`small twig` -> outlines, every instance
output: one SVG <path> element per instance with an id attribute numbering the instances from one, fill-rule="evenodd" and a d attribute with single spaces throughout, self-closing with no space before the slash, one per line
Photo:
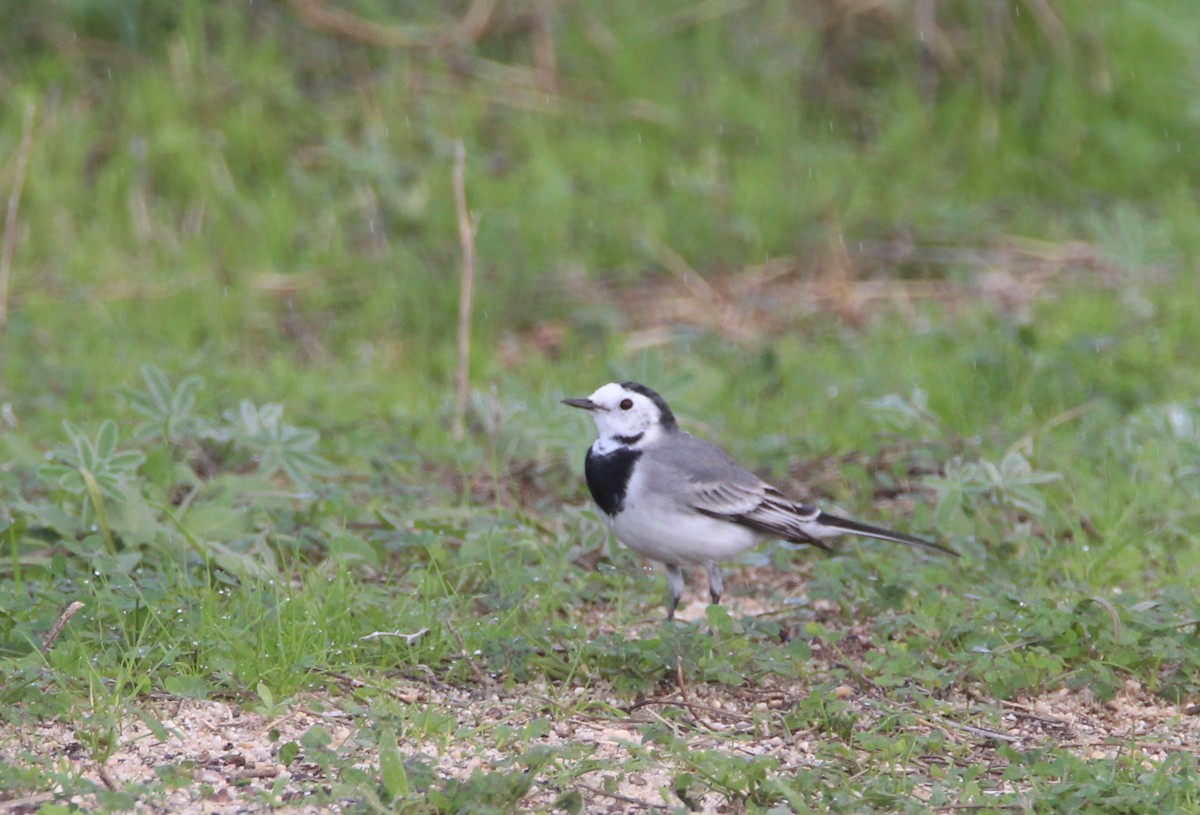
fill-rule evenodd
<path id="1" fill-rule="evenodd" d="M 333 671 L 323 671 L 324 675 L 329 676 L 351 691 L 366 690 L 373 690 L 381 692 L 390 697 L 398 700 L 406 704 L 411 704 L 419 700 L 420 694 L 412 688 L 401 687 L 401 688 L 394 687 L 389 684 L 373 685 L 344 673 Z"/>
<path id="2" fill-rule="evenodd" d="M 1101 400 L 1095 399 L 1071 408 L 1053 417 L 1030 431 L 1011 445 L 1007 452 L 1015 451 L 1028 453 L 1035 438 L 1056 427 L 1080 417 L 1101 404 Z"/>
<path id="3" fill-rule="evenodd" d="M 1119 736 L 1114 735 L 1101 740 L 1081 739 L 1057 742 L 1055 746 L 1064 749 L 1083 749 L 1094 750 L 1102 748 L 1115 748 L 1116 754 L 1120 755 L 1122 751 L 1128 748 L 1134 748 L 1149 752 L 1161 751 L 1166 752 L 1194 752 L 1195 746 L 1187 743 L 1179 744 L 1173 744 L 1143 741 L 1129 741 Z"/>
<path id="4" fill-rule="evenodd" d="M 984 739 L 1009 743 L 1016 743 L 1021 741 L 1022 737 L 1003 732 L 964 723 L 955 720 L 936 712 L 919 710 L 905 705 L 889 704 L 888 700 L 880 699 L 864 699 L 863 704 L 886 713 L 891 713 L 899 711 L 906 712 L 914 716 L 918 720 L 930 726 L 955 729 Z"/>
<path id="5" fill-rule="evenodd" d="M 2 249 L 0 249 L 0 335 L 5 331 L 7 323 L 12 260 L 15 253 L 18 211 L 33 143 L 33 134 L 36 106 L 31 100 L 26 106 L 22 137 L 17 151 L 13 183 L 8 202 L 4 227 Z"/>
<path id="6" fill-rule="evenodd" d="M 696 297 L 705 301 L 711 305 L 719 304 L 723 306 L 729 306 L 729 300 L 690 266 L 689 262 L 665 243 L 657 243 L 654 247 L 659 262 L 685 287 Z"/>
<path id="7" fill-rule="evenodd" d="M 286 713 L 267 721 L 253 732 L 257 734 L 267 733 L 278 728 L 280 724 L 304 712 L 301 708 L 295 707 Z"/>
<path id="8" fill-rule="evenodd" d="M 1101 544 L 1104 540 L 1103 536 L 1096 527 L 1090 517 L 1085 515 L 1080 517 L 1079 522 L 1079 526 L 1090 541 L 1094 544 Z"/>
<path id="9" fill-rule="evenodd" d="M 1050 43 L 1058 58 L 1062 60 L 1070 60 L 1072 53 L 1070 38 L 1066 28 L 1047 0 L 1033 0 L 1030 4 L 1036 18 L 1041 25 L 1043 32 Z"/>
<path id="10" fill-rule="evenodd" d="M 104 784 L 107 788 L 113 791 L 118 791 L 120 788 L 109 772 L 107 768 L 102 764 L 97 763 L 97 773 Z"/>
<path id="11" fill-rule="evenodd" d="M 928 718 L 917 715 L 929 723 L 945 726 L 954 729 L 992 741 L 1001 741 L 1007 743 L 1017 743 L 1021 741 L 1022 737 L 990 729 L 967 724 L 945 717 Z"/>
<path id="12" fill-rule="evenodd" d="M 1008 700 L 997 700 L 1000 705 L 1011 710 L 1013 715 L 1019 717 L 1036 721 L 1045 724 L 1062 727 L 1071 724 L 1065 719 L 1036 713 L 1032 707 L 1021 703 Z"/>
<path id="13" fill-rule="evenodd" d="M 275 766 L 260 766 L 228 774 L 227 777 L 228 782 L 235 784 L 242 781 L 265 778 L 273 778 L 279 776 L 279 769 Z"/>
<path id="14" fill-rule="evenodd" d="M 6 799 L 0 802 L 0 813 L 11 812 L 17 813 L 34 812 L 38 811 L 41 803 L 53 800 L 57 794 L 53 792 L 43 792 L 19 798 Z"/>
<path id="15" fill-rule="evenodd" d="M 477 43 L 483 38 L 484 33 L 490 25 L 492 16 L 497 0 L 473 0 L 466 13 L 459 22 L 457 28 L 457 34 L 463 40 L 468 42 Z"/>
<path id="16" fill-rule="evenodd" d="M 576 781 L 575 786 L 581 790 L 645 809 L 652 812 L 663 811 L 668 811 L 663 807 L 652 804 L 630 797 L 615 793 L 608 792 L 600 788 L 596 787 Z"/>
<path id="17" fill-rule="evenodd" d="M 553 4 L 548 0 L 540 0 L 534 4 L 533 28 L 531 37 L 532 53 L 535 75 L 540 90 L 547 95 L 557 93 L 557 55 L 552 22 Z"/>
<path id="18" fill-rule="evenodd" d="M 441 46 L 448 38 L 444 32 L 415 27 L 378 23 L 339 8 L 327 6 L 323 0 L 292 0 L 292 4 L 303 23 L 316 30 L 328 33 L 371 46 L 389 48 L 427 48 Z"/>
<path id="19" fill-rule="evenodd" d="M 693 712 L 698 709 L 717 716 L 721 716 L 752 723 L 753 717 L 743 714 L 717 708 L 707 705 L 703 705 L 689 701 L 679 701 L 671 699 L 646 699 L 634 703 L 628 707 L 623 709 L 625 713 L 630 714 L 641 708 L 651 706 L 684 707 Z"/>
<path id="20" fill-rule="evenodd" d="M 1113 604 L 1104 597 L 1097 595 L 1091 595 L 1085 599 L 1100 605 L 1108 614 L 1112 623 L 1114 640 L 1119 640 L 1122 634 L 1123 630 L 1122 624 L 1117 610 Z"/>
<path id="21" fill-rule="evenodd" d="M 486 675 L 474 660 L 468 651 L 464 640 L 461 635 L 450 621 L 446 619 L 443 624 L 452 635 L 459 645 L 461 657 L 466 661 L 481 686 L 490 686 L 494 684 L 494 680 Z"/>
<path id="22" fill-rule="evenodd" d="M 676 278 L 690 297 L 694 312 L 699 320 L 732 341 L 740 343 L 751 338 L 754 332 L 745 325 L 741 306 L 707 281 L 704 277 L 694 270 L 687 260 L 664 243 L 654 242 L 652 246 L 657 261 Z"/>
<path id="23" fill-rule="evenodd" d="M 686 679 L 683 667 L 682 657 L 677 655 L 676 660 L 676 680 L 683 706 L 687 708 L 698 721 L 702 721 L 697 715 L 692 705 L 687 689 Z"/>
<path id="24" fill-rule="evenodd" d="M 385 637 L 405 639 L 408 645 L 425 634 L 430 630 L 427 626 L 411 633 L 405 633 L 398 631 L 389 632 L 387 631 L 376 631 L 360 637 L 360 640 L 368 640 Z"/>
<path id="25" fill-rule="evenodd" d="M 682 701 L 682 705 L 691 713 L 697 724 L 711 731 L 719 730 L 703 718 L 698 711 L 699 706 L 693 704 L 688 691 L 683 668 L 682 657 L 676 656 L 676 679 Z"/>
<path id="26" fill-rule="evenodd" d="M 1097 747 L 1115 747 L 1121 749 L 1132 747 L 1148 752 L 1155 752 L 1160 751 L 1174 753 L 1181 752 L 1192 753 L 1195 749 L 1194 744 L 1173 744 L 1148 741 L 1129 741 L 1121 739 L 1115 739 L 1094 743 L 1088 746 Z"/>
<path id="27" fill-rule="evenodd" d="M 840 665 L 846 669 L 861 689 L 867 692 L 879 692 L 879 686 L 863 673 L 835 643 L 831 642 L 822 643 L 831 649 L 836 658 L 840 661 Z"/>
<path id="28" fill-rule="evenodd" d="M 47 652 L 59 636 L 66 625 L 73 616 L 85 606 L 84 602 L 74 601 L 63 611 L 58 620 L 44 638 L 41 647 L 43 653 Z"/>
<path id="29" fill-rule="evenodd" d="M 465 433 L 465 418 L 469 389 L 469 369 L 475 262 L 474 236 L 477 225 L 472 222 L 467 206 L 465 180 L 466 151 L 463 143 L 460 139 L 455 143 L 454 164 L 452 176 L 459 236 L 463 259 L 458 320 L 458 367 L 456 377 L 455 411 L 452 428 L 452 435 L 455 440 L 463 440 Z"/>
<path id="30" fill-rule="evenodd" d="M 724 16 L 732 15 L 752 5 L 753 0 L 707 0 L 709 1 L 690 4 L 682 11 L 671 13 L 651 22 L 648 27 L 654 37 L 664 37 L 677 34 Z"/>

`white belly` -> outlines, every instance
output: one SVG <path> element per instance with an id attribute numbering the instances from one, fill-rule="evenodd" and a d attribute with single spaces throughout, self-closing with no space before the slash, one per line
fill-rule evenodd
<path id="1" fill-rule="evenodd" d="M 614 519 L 601 512 L 602 517 L 621 542 L 644 557 L 670 565 L 701 564 L 709 561 L 718 562 L 734 558 L 764 541 L 766 535 L 731 522 L 708 517 L 693 511 L 681 511 L 663 502 L 630 500 L 632 495 L 638 494 L 631 483 L 623 509 Z"/>

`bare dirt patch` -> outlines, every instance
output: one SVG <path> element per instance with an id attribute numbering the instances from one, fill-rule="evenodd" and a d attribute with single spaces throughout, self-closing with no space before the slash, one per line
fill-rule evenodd
<path id="1" fill-rule="evenodd" d="M 548 811 L 564 792 L 577 789 L 589 814 L 665 810 L 679 804 L 672 791 L 677 774 L 688 769 L 647 735 L 647 725 L 660 725 L 686 740 L 689 752 L 715 751 L 737 757 L 773 756 L 782 775 L 824 766 L 818 747 L 840 736 L 827 731 L 788 729 L 782 719 L 811 693 L 805 684 L 773 681 L 742 687 L 692 685 L 681 675 L 675 687 L 632 699 L 615 695 L 602 681 L 583 688 L 546 685 L 454 687 L 405 679 L 374 687 L 413 709 L 431 709 L 454 719 L 440 737 L 398 740 L 402 756 L 418 757 L 443 778 L 465 780 L 477 771 L 504 770 L 521 751 L 539 746 L 559 751 L 555 766 L 537 776 L 521 808 Z M 325 748 L 340 757 L 336 766 L 378 775 L 379 759 L 371 738 L 356 739 L 358 733 L 376 725 L 336 693 L 292 700 L 287 713 L 273 718 L 224 702 L 152 697 L 120 724 L 117 746 L 102 764 L 82 745 L 75 725 L 50 720 L 0 732 L 0 761 L 15 765 L 51 766 L 137 797 L 139 811 L 225 814 L 266 806 L 293 813 L 343 810 L 353 799 L 340 796 L 337 778 L 302 750 L 286 767 L 280 757 L 281 745 L 301 740 L 316 727 L 326 732 Z M 986 767 L 1001 790 L 1021 791 L 1001 777 L 1008 763 L 996 749 L 1004 745 L 1020 750 L 1042 747 L 1067 750 L 1088 761 L 1136 754 L 1148 767 L 1175 752 L 1200 750 L 1200 717 L 1162 701 L 1131 680 L 1114 699 L 1104 703 L 1086 691 L 1062 690 L 1016 700 L 984 700 L 961 693 L 939 701 L 935 709 L 909 707 L 870 687 L 841 685 L 831 692 L 855 710 L 853 730 L 865 732 L 884 718 L 905 714 L 906 730 L 941 733 L 948 748 L 943 755 L 918 755 L 894 771 L 925 779 L 940 764 Z M 0 800 L 0 813 L 29 813 L 57 796 L 53 789 L 38 794 Z M 702 812 L 729 812 L 730 801 L 715 791 L 691 802 Z M 536 738 L 515 741 L 510 735 L 541 719 Z M 321 807 L 310 802 L 313 791 L 333 796 Z M 934 783 L 921 781 L 913 794 L 928 795 Z M 90 796 L 75 796 L 70 802 L 91 809 Z M 348 691 L 362 683 L 345 679 Z"/>
<path id="2" fill-rule="evenodd" d="M 140 802 L 143 811 L 218 813 L 242 811 L 250 803 L 297 801 L 285 810 L 299 813 L 319 811 L 302 803 L 306 790 L 322 781 L 318 769 L 299 760 L 287 768 L 279 760 L 279 746 L 298 739 L 316 725 L 328 730 L 334 747 L 345 745 L 357 726 L 333 706 L 320 714 L 304 706 L 295 706 L 285 715 L 271 719 L 228 702 L 156 697 L 139 704 L 140 716 L 132 714 L 120 724 L 116 734 L 119 744 L 106 761 L 98 762 L 84 745 L 80 731 L 88 724 L 46 721 L 0 734 L 0 761 L 15 765 L 30 764 L 51 765 L 111 790 L 134 792 L 142 785 L 155 791 Z M 54 790 L 37 795 L 0 801 L 0 813 L 36 812 L 41 804 L 56 797 Z M 89 810 L 93 804 L 84 796 L 70 801 Z M 284 788 L 281 796 L 272 792 L 281 780 Z"/>

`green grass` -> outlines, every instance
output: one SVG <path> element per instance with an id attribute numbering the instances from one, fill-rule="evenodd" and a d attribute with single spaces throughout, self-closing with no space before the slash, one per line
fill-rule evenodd
<path id="1" fill-rule="evenodd" d="M 664 771 L 666 786 L 637 794 L 665 812 L 720 803 L 747 810 L 1133 812 L 1198 811 L 1191 729 L 1173 721 L 1102 756 L 1066 737 L 1015 741 L 965 737 L 962 724 L 1005 732 L 1005 702 L 1051 698 L 1057 690 L 1123 699 L 1131 682 L 1164 706 L 1193 702 L 1200 690 L 1194 597 L 1200 471 L 1199 172 L 1191 109 L 1200 49 L 1191 2 L 1037 5 L 987 15 L 974 3 L 940 4 L 936 22 L 945 39 L 922 58 L 914 22 L 881 14 L 823 19 L 814 6 L 688 4 L 648 11 L 626 3 L 553 7 L 559 93 L 529 90 L 534 37 L 502 26 L 476 44 L 437 50 L 364 47 L 305 28 L 288 4 L 73 3 L 0 11 L 0 156 L 12 156 L 27 100 L 38 105 L 0 371 L 0 752 L 39 721 L 71 729 L 79 746 L 72 759 L 26 749 L 0 768 L 0 797 L 41 796 L 43 812 L 66 812 L 79 794 L 97 808 L 165 801 L 177 786 L 205 795 L 200 769 L 181 758 L 152 783 L 107 789 L 88 772 L 131 743 L 129 722 L 142 721 L 160 741 L 175 700 L 221 700 L 269 722 L 338 709 L 352 722 L 352 737 L 335 740 L 324 725 L 271 738 L 278 761 L 300 771 L 252 794 L 272 808 L 301 793 L 364 812 L 579 810 Z M 762 617 L 711 609 L 704 624 L 660 625 L 665 586 L 602 533 L 579 476 L 591 428 L 557 403 L 612 379 L 636 378 L 660 390 L 692 428 L 792 490 L 914 532 L 935 532 L 962 561 L 929 560 L 866 542 L 832 558 L 771 546 L 731 571 L 731 596 L 761 601 Z M 644 317 L 623 311 L 608 294 L 653 281 L 664 295 L 683 286 L 665 268 L 671 252 L 716 284 L 768 259 L 793 258 L 794 276 L 829 279 L 841 230 L 852 275 L 963 286 L 968 300 L 876 307 L 860 323 L 793 309 L 779 328 L 736 343 L 688 325 L 645 347 L 634 340 Z M 478 220 L 479 278 L 467 439 L 450 435 L 459 259 L 449 179 L 452 143 L 461 137 L 469 151 L 468 196 Z M 1008 271 L 1029 288 L 1038 273 L 1055 278 L 1027 306 L 1001 307 L 972 287 L 987 271 Z M 1006 235 L 1035 240 L 1048 256 L 1071 241 L 1089 258 L 1023 276 Z M 416 4 L 404 22 L 444 25 L 463 9 Z M 767 753 L 769 739 L 812 742 L 810 763 Z M 1148 743 L 1183 732 L 1181 751 L 1150 761 Z M 579 728 L 628 732 L 619 756 Z M 341 6 L 380 23 L 397 12 L 366 0 Z M 85 604 L 48 649 L 41 646 L 64 608 Z M 478 751 L 479 768 L 455 774 L 453 750 Z M 14 161 L 0 165 L 0 189 L 10 191 Z M 982 264 L 966 250 L 996 250 L 999 261 Z M 540 345 L 535 330 L 550 326 L 562 339 Z M 939 249 L 963 249 L 952 261 L 931 260 Z"/>

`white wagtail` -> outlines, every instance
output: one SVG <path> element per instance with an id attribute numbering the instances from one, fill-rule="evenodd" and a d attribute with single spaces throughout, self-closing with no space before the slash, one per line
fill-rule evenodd
<path id="1" fill-rule="evenodd" d="M 954 556 L 954 552 L 931 541 L 831 515 L 815 507 L 793 501 L 736 462 L 716 446 L 679 429 L 673 412 L 658 392 L 636 382 L 608 383 L 586 398 L 565 399 L 562 403 L 589 411 L 600 435 L 587 452 L 585 471 L 588 488 L 608 527 L 630 549 L 665 566 L 670 590 L 668 620 L 672 620 L 684 590 L 683 565 L 703 565 L 707 572 L 712 603 L 718 605 L 724 588 L 718 564 L 773 538 L 829 549 L 820 538 L 844 533 L 896 542 Z"/>

